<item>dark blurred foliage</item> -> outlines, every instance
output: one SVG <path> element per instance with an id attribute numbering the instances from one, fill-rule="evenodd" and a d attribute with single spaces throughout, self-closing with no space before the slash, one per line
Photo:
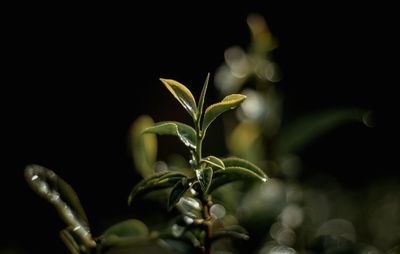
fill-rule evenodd
<path id="1" fill-rule="evenodd" d="M 127 207 L 126 202 L 130 189 L 140 178 L 134 170 L 127 148 L 127 137 L 129 126 L 136 117 L 144 113 L 152 115 L 156 121 L 170 119 L 186 121 L 183 111 L 178 111 L 159 81 L 158 77 L 173 78 L 187 85 L 198 97 L 206 72 L 214 74 L 216 69 L 224 60 L 223 51 L 231 45 L 247 46 L 250 38 L 245 19 L 249 13 L 258 12 L 266 18 L 272 32 L 279 41 L 279 47 L 273 54 L 283 73 L 279 86 L 285 97 L 285 113 L 289 119 L 320 108 L 355 106 L 372 110 L 376 128 L 370 129 L 355 124 L 342 127 L 310 144 L 300 155 L 307 170 L 302 177 L 318 174 L 322 164 L 324 170 L 334 175 L 348 189 L 363 188 L 376 181 L 399 180 L 394 151 L 390 147 L 392 135 L 384 119 L 390 114 L 385 109 L 389 102 L 390 87 L 383 82 L 385 67 L 379 55 L 384 52 L 385 26 L 378 22 L 381 10 L 372 6 L 351 6 L 346 3 L 314 4 L 309 3 L 285 4 L 274 1 L 258 1 L 251 3 L 230 3 L 219 9 L 211 3 L 186 3 L 174 8 L 167 3 L 152 3 L 146 6 L 110 4 L 55 5 L 19 4 L 2 8 L 2 52 L 1 133 L 2 155 L 1 213 L 3 224 L 0 242 L 0 251 L 15 248 L 20 249 L 19 253 L 67 253 L 57 235 L 62 225 L 52 207 L 38 198 L 24 182 L 23 169 L 27 163 L 38 163 L 52 169 L 71 184 L 79 195 L 95 233 L 99 233 L 112 223 L 128 216 L 140 216 Z M 225 147 L 217 126 L 208 138 L 222 141 L 209 148 L 219 152 Z M 182 149 L 171 141 L 160 146 L 160 157 L 171 149 Z M 151 217 L 155 204 L 144 202 L 143 207 L 148 214 L 148 220 L 163 220 Z M 215 90 L 210 89 L 208 101 L 215 101 L 218 96 Z"/>

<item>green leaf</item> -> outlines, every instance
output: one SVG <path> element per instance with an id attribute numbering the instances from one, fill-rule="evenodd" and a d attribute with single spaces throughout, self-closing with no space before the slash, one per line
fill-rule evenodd
<path id="1" fill-rule="evenodd" d="M 206 93 L 209 81 L 210 75 L 210 73 L 208 73 L 202 89 L 198 104 L 199 105 L 198 112 L 198 117 L 196 118 L 200 119 L 203 113 L 203 109 L 205 98 Z"/>
<path id="2" fill-rule="evenodd" d="M 262 178 L 268 179 L 268 177 L 263 170 L 258 167 L 252 163 L 246 160 L 239 158 L 234 157 L 230 157 L 222 160 L 225 165 L 225 167 L 240 167 L 245 168 L 255 173 Z"/>
<path id="3" fill-rule="evenodd" d="M 107 229 L 103 234 L 101 244 L 103 246 L 118 245 L 118 246 L 130 244 L 141 241 L 149 239 L 149 231 L 147 227 L 144 223 L 139 220 L 134 219 L 130 219 L 116 224 Z"/>
<path id="4" fill-rule="evenodd" d="M 277 155 L 283 155 L 289 153 L 296 152 L 316 138 L 340 125 L 355 122 L 362 122 L 369 127 L 372 124 L 369 122 L 370 112 L 362 109 L 354 108 L 348 108 L 346 109 L 327 110 L 316 113 L 312 113 L 288 125 L 289 127 L 283 129 L 276 145 L 276 151 Z"/>
<path id="5" fill-rule="evenodd" d="M 244 240 L 248 240 L 249 238 L 247 231 L 242 227 L 238 225 L 231 225 L 233 226 L 228 226 L 212 234 L 211 239 L 212 243 L 213 242 L 221 238 L 227 238 L 225 237 L 240 239 Z"/>
<path id="6" fill-rule="evenodd" d="M 178 137 L 183 143 L 183 144 L 192 149 L 195 149 L 196 145 L 196 134 L 195 130 L 191 127 L 185 124 L 179 122 L 169 121 L 167 122 L 159 122 L 155 124 L 151 127 L 146 128 L 143 132 L 143 134 L 151 133 L 155 134 L 164 135 L 174 135 Z"/>
<path id="7" fill-rule="evenodd" d="M 209 189 L 209 193 L 210 193 L 219 187 L 226 184 L 237 181 L 260 181 L 264 182 L 268 179 L 263 177 L 259 175 L 248 169 L 241 167 L 226 167 L 225 170 L 222 170 L 214 172 L 213 180 Z"/>
<path id="8" fill-rule="evenodd" d="M 197 169 L 196 171 L 196 175 L 199 182 L 204 195 L 207 195 L 208 191 L 208 190 L 210 187 L 213 176 L 213 172 L 212 168 L 208 167 L 207 168 L 201 169 Z"/>
<path id="9" fill-rule="evenodd" d="M 208 156 L 204 158 L 200 160 L 200 161 L 205 163 L 213 167 L 215 167 L 224 170 L 225 168 L 224 162 L 220 159 L 214 156 Z"/>
<path id="10" fill-rule="evenodd" d="M 174 80 L 170 79 L 163 79 L 161 78 L 160 80 L 173 95 L 181 104 L 187 111 L 192 117 L 195 121 L 197 118 L 197 112 L 198 112 L 195 100 L 192 94 L 188 88 L 182 84 Z"/>
<path id="11" fill-rule="evenodd" d="M 92 239 L 86 215 L 80 203 L 78 196 L 70 185 L 63 180 L 51 170 L 38 165 L 33 164 L 27 166 L 25 169 L 25 176 L 26 180 L 30 186 L 36 193 L 54 206 L 60 216 L 67 225 L 70 228 L 74 229 L 74 232 L 85 245 L 89 247 L 93 247 L 97 244 Z"/>
<path id="12" fill-rule="evenodd" d="M 143 130 L 149 127 L 154 126 L 154 122 L 152 118 L 146 115 L 142 115 L 136 119 L 130 129 L 130 148 L 135 166 L 136 170 L 141 174 L 144 179 L 155 173 L 153 166 L 156 161 L 157 155 L 157 139 L 155 135 L 149 133 L 148 135 L 142 135 Z"/>
<path id="13" fill-rule="evenodd" d="M 177 182 L 182 180 L 182 178 L 186 177 L 185 175 L 179 172 L 174 172 L 168 171 L 170 172 L 165 172 L 157 174 L 154 175 L 150 177 L 139 182 L 132 190 L 129 196 L 128 201 L 128 205 L 130 205 L 132 201 L 135 197 L 140 195 L 144 195 L 152 191 L 158 190 L 171 187 L 175 185 Z"/>
<path id="14" fill-rule="evenodd" d="M 168 205 L 167 203 L 168 210 L 170 210 L 178 203 L 180 199 L 190 187 L 188 183 L 186 178 L 176 183 L 171 192 L 168 201 Z"/>
<path id="15" fill-rule="evenodd" d="M 245 95 L 237 94 L 232 94 L 227 96 L 220 102 L 210 106 L 206 109 L 203 121 L 202 128 L 203 132 L 205 133 L 210 124 L 221 114 L 227 111 L 235 108 L 242 102 L 243 102 L 246 97 Z"/>

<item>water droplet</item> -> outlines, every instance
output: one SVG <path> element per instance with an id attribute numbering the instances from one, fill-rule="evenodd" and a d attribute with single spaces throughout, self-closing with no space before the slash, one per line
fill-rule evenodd
<path id="1" fill-rule="evenodd" d="M 82 226 L 78 225 L 74 228 L 73 227 L 73 231 L 76 231 L 80 229 L 81 227 Z"/>
<path id="2" fill-rule="evenodd" d="M 196 176 L 198 180 L 198 181 L 202 181 L 203 179 L 202 172 L 203 171 L 199 170 L 194 171 L 196 172 Z"/>
<path id="3" fill-rule="evenodd" d="M 264 182 L 265 182 L 269 179 L 265 178 L 260 179 Z"/>
<path id="4" fill-rule="evenodd" d="M 193 188 L 190 188 L 189 190 L 192 195 L 194 195 L 194 196 L 198 194 Z"/>
<path id="5" fill-rule="evenodd" d="M 191 224 L 194 222 L 194 219 L 188 216 L 184 216 L 184 218 L 183 218 L 186 224 L 190 225 Z"/>

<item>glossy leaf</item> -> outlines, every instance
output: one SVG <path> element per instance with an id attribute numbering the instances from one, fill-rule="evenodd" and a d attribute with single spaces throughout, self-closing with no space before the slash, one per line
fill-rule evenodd
<path id="1" fill-rule="evenodd" d="M 207 168 L 201 169 L 197 169 L 196 172 L 197 179 L 199 182 L 204 195 L 206 195 L 208 192 L 209 187 L 210 187 L 213 176 L 213 172 L 212 168 L 208 167 Z"/>
<path id="2" fill-rule="evenodd" d="M 209 126 L 218 116 L 227 111 L 235 108 L 242 102 L 243 102 L 246 97 L 245 95 L 237 94 L 232 94 L 227 96 L 220 102 L 210 106 L 206 109 L 203 121 L 202 128 L 203 132 L 205 133 L 205 132 Z"/>
<path id="3" fill-rule="evenodd" d="M 196 134 L 195 130 L 191 127 L 185 124 L 178 122 L 168 121 L 170 122 L 159 122 L 155 124 L 151 127 L 146 128 L 143 132 L 143 134 L 151 133 L 161 135 L 174 135 L 178 137 L 186 146 L 192 149 L 195 149 L 196 139 Z"/>
<path id="4" fill-rule="evenodd" d="M 246 160 L 239 158 L 234 157 L 230 157 L 222 160 L 225 165 L 225 167 L 240 167 L 245 168 L 257 174 L 259 177 L 267 179 L 268 178 L 264 171 L 252 163 Z"/>
<path id="5" fill-rule="evenodd" d="M 179 181 L 181 181 L 185 176 L 185 175 L 179 172 L 174 172 L 168 171 L 170 172 L 165 172 L 157 174 L 154 175 L 150 177 L 139 182 L 132 190 L 129 196 L 128 200 L 128 204 L 130 205 L 132 201 L 136 196 L 140 195 L 144 195 L 152 191 L 172 187 Z"/>
<path id="6" fill-rule="evenodd" d="M 203 110 L 205 98 L 206 93 L 208 86 L 210 75 L 210 73 L 208 73 L 202 89 L 198 104 L 198 119 L 201 118 L 202 114 L 203 114 Z"/>
<path id="7" fill-rule="evenodd" d="M 119 223 L 114 225 L 109 228 L 103 233 L 102 237 L 101 246 L 119 245 L 118 246 L 130 244 L 141 241 L 149 239 L 149 231 L 147 227 L 144 223 L 139 220 L 134 219 L 130 219 Z"/>
<path id="8" fill-rule="evenodd" d="M 208 156 L 202 159 L 201 158 L 201 162 L 203 162 L 213 167 L 215 167 L 224 170 L 225 168 L 224 162 L 220 159 L 214 156 Z"/>
<path id="9" fill-rule="evenodd" d="M 167 203 L 168 210 L 170 210 L 178 203 L 180 199 L 190 187 L 187 181 L 187 179 L 182 179 L 182 180 L 176 183 L 171 192 L 168 201 L 168 205 Z"/>
<path id="10" fill-rule="evenodd" d="M 225 170 L 216 171 L 214 174 L 213 179 L 211 185 L 209 189 L 209 193 L 210 193 L 219 187 L 226 184 L 237 181 L 260 181 L 264 182 L 268 179 L 263 177 L 259 175 L 248 169 L 241 167 L 226 167 Z"/>
<path id="11" fill-rule="evenodd" d="M 327 110 L 326 111 L 310 114 L 288 125 L 290 127 L 283 129 L 276 145 L 276 153 L 279 155 L 283 155 L 289 153 L 296 152 L 316 138 L 340 125 L 353 122 L 364 122 L 364 124 L 368 126 L 371 124 L 368 119 L 369 115 L 368 111 L 356 108 L 349 108 L 345 109 Z"/>
<path id="12" fill-rule="evenodd" d="M 142 135 L 143 130 L 149 127 L 154 126 L 154 122 L 152 118 L 146 115 L 144 115 L 137 118 L 133 124 L 130 130 L 130 135 L 131 151 L 136 170 L 141 174 L 143 178 L 146 178 L 155 173 L 153 166 L 156 161 L 157 155 L 157 139 L 154 134 Z"/>
<path id="13" fill-rule="evenodd" d="M 192 117 L 195 121 L 197 118 L 197 108 L 195 100 L 192 94 L 188 88 L 182 84 L 174 80 L 170 79 L 163 79 L 161 78 L 160 80 L 173 95 L 181 104 L 187 111 Z"/>
<path id="14" fill-rule="evenodd" d="M 233 225 L 224 228 L 212 234 L 211 239 L 212 242 L 219 239 L 224 238 L 233 238 L 245 240 L 248 240 L 249 238 L 247 231 L 242 227 L 238 225 Z"/>
<path id="15" fill-rule="evenodd" d="M 28 165 L 25 169 L 25 177 L 29 185 L 36 193 L 54 206 L 60 216 L 69 228 L 73 229 L 74 234 L 78 236 L 85 246 L 93 247 L 97 244 L 92 239 L 87 218 L 76 194 L 70 185 L 63 180 L 51 170 L 41 166 L 33 164 L 34 165 Z"/>

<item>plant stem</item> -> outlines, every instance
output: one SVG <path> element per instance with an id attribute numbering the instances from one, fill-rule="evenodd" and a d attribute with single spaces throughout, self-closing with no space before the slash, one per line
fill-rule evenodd
<path id="1" fill-rule="evenodd" d="M 203 200 L 204 214 L 204 215 L 206 222 L 206 236 L 204 246 L 204 250 L 205 254 L 211 254 L 211 241 L 212 227 L 210 211 L 210 206 L 211 208 L 212 202 L 210 196 L 209 197 L 209 198 Z"/>
<path id="2" fill-rule="evenodd" d="M 196 164 L 199 168 L 200 164 L 200 160 L 202 159 L 202 144 L 204 136 L 203 137 L 202 132 L 200 128 L 200 118 L 195 122 L 196 138 L 196 145 L 195 154 Z"/>
<path id="3" fill-rule="evenodd" d="M 201 193 L 202 198 L 203 212 L 204 217 L 205 221 L 206 231 L 206 236 L 204 240 L 204 254 L 211 254 L 211 240 L 212 228 L 210 212 L 210 208 L 212 204 L 211 198 L 210 196 L 204 197 L 203 193 Z M 195 158 L 197 167 L 200 167 L 200 162 L 202 158 L 202 143 L 204 138 L 204 134 L 202 132 L 200 122 L 200 117 L 199 116 L 195 123 L 196 137 L 196 141 Z"/>

